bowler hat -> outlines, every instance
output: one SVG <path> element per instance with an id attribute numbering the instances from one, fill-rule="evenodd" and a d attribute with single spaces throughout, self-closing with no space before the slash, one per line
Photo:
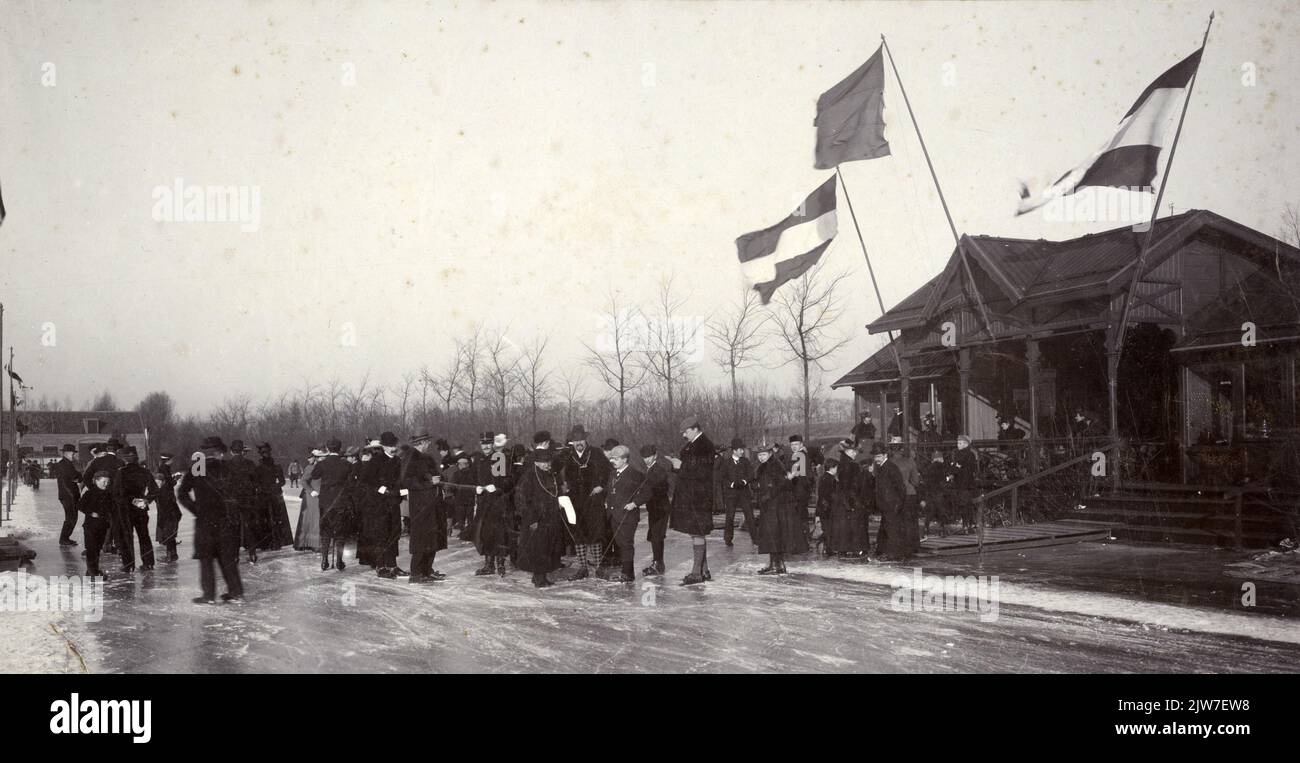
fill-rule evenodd
<path id="1" fill-rule="evenodd" d="M 655 444 L 643 444 L 640 449 L 640 454 L 643 458 L 657 455 L 657 448 Z"/>
<path id="2" fill-rule="evenodd" d="M 115 438 L 111 438 L 106 442 L 106 447 L 116 450 L 122 447 L 122 443 Z"/>
<path id="3" fill-rule="evenodd" d="M 608 438 L 602 445 L 602 450 L 608 451 L 620 445 L 619 440 L 612 438 Z"/>
<path id="4" fill-rule="evenodd" d="M 745 445 L 743 441 L 740 437 L 736 437 L 731 440 L 730 447 L 732 450 L 739 449 L 744 449 Z"/>
<path id="5" fill-rule="evenodd" d="M 203 439 L 201 444 L 200 449 L 205 450 L 218 450 L 222 451 L 226 450 L 226 446 L 221 438 L 217 436 L 208 436 Z"/>
<path id="6" fill-rule="evenodd" d="M 584 441 L 588 439 L 588 434 L 582 424 L 577 424 L 572 427 L 568 435 L 567 442 L 573 442 Z"/>
<path id="7" fill-rule="evenodd" d="M 246 449 L 242 440 L 237 439 L 232 441 L 230 445 L 230 450 L 235 453 L 243 453 Z"/>
<path id="8" fill-rule="evenodd" d="M 803 440 L 802 436 L 798 434 L 793 434 L 788 437 L 788 441 L 792 443 L 795 442 L 802 442 Z"/>
<path id="9" fill-rule="evenodd" d="M 331 438 L 327 443 L 327 447 L 329 451 L 335 452 L 339 452 L 342 448 L 342 444 L 340 439 L 336 438 Z"/>
<path id="10" fill-rule="evenodd" d="M 381 446 L 390 447 L 394 447 L 398 445 L 398 438 L 392 431 L 386 431 L 381 434 L 379 440 Z"/>
<path id="11" fill-rule="evenodd" d="M 65 443 L 61 448 L 61 452 L 72 451 L 78 451 L 76 445 L 68 443 Z"/>
<path id="12" fill-rule="evenodd" d="M 534 444 L 539 444 L 551 441 L 552 437 L 550 432 L 546 430 L 540 430 L 533 435 L 533 440 Z"/>

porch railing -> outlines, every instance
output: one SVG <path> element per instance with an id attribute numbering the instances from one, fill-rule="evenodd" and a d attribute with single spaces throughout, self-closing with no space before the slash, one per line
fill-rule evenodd
<path id="1" fill-rule="evenodd" d="M 1096 453 L 1113 453 L 1123 446 L 1122 442 L 1117 443 L 1112 441 L 1092 449 L 1087 453 L 1082 454 L 1028 476 L 1022 477 L 1002 486 L 980 494 L 976 499 L 977 542 L 979 553 L 983 553 L 985 523 L 984 518 L 985 509 L 989 500 L 1005 495 L 1009 497 L 1011 524 L 1019 523 L 1019 498 L 1021 489 L 1072 467 L 1091 461 Z"/>

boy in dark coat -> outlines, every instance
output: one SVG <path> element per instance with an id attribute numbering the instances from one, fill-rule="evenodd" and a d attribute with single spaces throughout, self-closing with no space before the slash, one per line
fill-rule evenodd
<path id="1" fill-rule="evenodd" d="M 108 489 L 111 479 L 108 471 L 102 470 L 93 474 L 87 490 L 79 498 L 77 508 L 84 515 L 83 528 L 87 562 L 86 577 L 103 576 L 99 561 L 104 536 L 109 530 L 109 518 L 116 509 L 114 499 Z"/>
<path id="2" fill-rule="evenodd" d="M 172 471 L 174 456 L 165 452 L 160 455 L 159 469 L 156 474 L 157 480 L 157 490 L 155 500 L 157 508 L 157 516 L 155 530 L 156 540 L 164 545 L 167 550 L 165 561 L 174 562 L 179 560 L 176 548 L 181 514 L 175 491 L 177 483 Z"/>
<path id="3" fill-rule="evenodd" d="M 671 508 L 670 503 L 671 473 L 665 461 L 658 456 L 656 445 L 646 444 L 641 447 L 640 452 L 645 465 L 644 487 L 648 519 L 647 540 L 651 543 L 653 558 L 652 563 L 643 569 L 643 576 L 661 576 L 666 570 L 664 559 L 664 547 Z"/>

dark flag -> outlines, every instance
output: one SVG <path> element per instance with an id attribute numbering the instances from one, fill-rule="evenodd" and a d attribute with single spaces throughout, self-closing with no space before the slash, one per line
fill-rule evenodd
<path id="1" fill-rule="evenodd" d="M 891 154 L 884 133 L 883 108 L 883 44 L 864 64 L 846 78 L 820 96 L 817 103 L 815 165 L 819 169 L 833 169 L 842 162 L 878 158 Z"/>

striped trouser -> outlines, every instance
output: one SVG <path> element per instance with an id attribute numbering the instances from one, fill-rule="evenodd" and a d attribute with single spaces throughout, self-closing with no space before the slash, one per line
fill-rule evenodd
<path id="1" fill-rule="evenodd" d="M 600 565 L 602 554 L 602 548 L 600 544 L 576 544 L 576 555 L 579 566 L 583 568 L 590 567 L 594 568 Z"/>

